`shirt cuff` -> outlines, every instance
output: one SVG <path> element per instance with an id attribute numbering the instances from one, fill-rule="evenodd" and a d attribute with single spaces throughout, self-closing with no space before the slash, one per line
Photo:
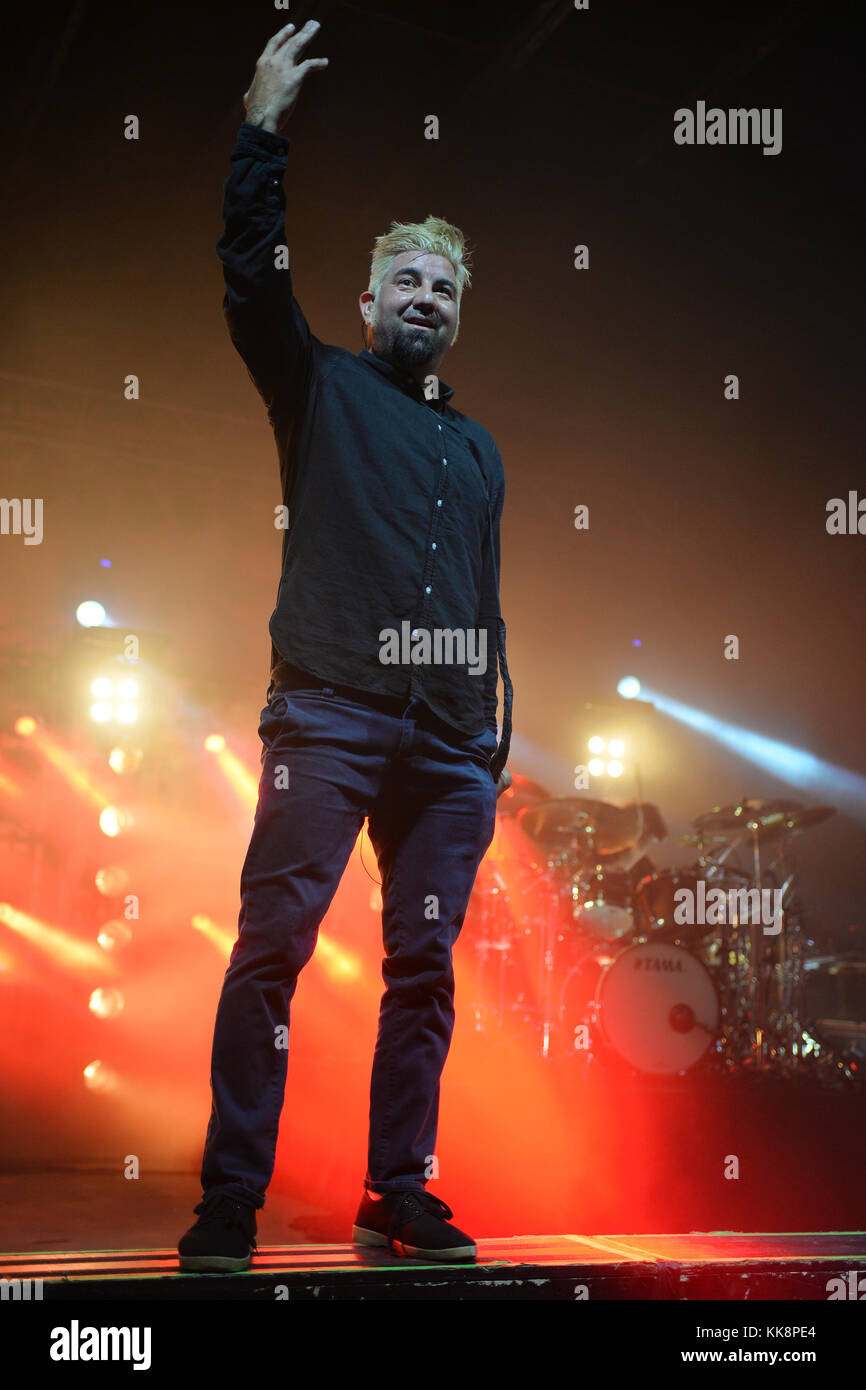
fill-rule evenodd
<path id="1" fill-rule="evenodd" d="M 282 155 L 287 153 L 290 143 L 289 137 L 268 131 L 263 128 L 244 121 L 240 128 L 238 139 L 246 142 L 250 142 L 274 154 Z"/>

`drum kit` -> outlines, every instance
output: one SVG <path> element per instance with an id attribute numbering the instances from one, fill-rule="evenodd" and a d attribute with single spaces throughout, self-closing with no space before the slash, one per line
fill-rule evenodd
<path id="1" fill-rule="evenodd" d="M 794 840 L 835 814 L 832 806 L 805 807 L 801 802 L 749 799 L 699 815 L 680 844 L 693 855 L 688 867 L 656 867 L 643 851 L 650 842 L 668 838 L 659 809 L 649 802 L 619 806 L 583 797 L 552 798 L 537 784 L 517 775 L 499 802 L 496 836 L 478 875 L 469 934 L 478 965 L 472 1010 L 476 1029 L 490 1037 L 519 1035 L 546 1058 L 574 1057 L 584 1071 L 662 1078 L 699 1072 L 804 1075 L 843 1085 L 858 1084 L 866 1070 L 856 1052 L 847 1054 L 808 1009 L 810 971 L 827 969 L 833 958 L 817 955 L 804 922 L 791 850 Z"/>

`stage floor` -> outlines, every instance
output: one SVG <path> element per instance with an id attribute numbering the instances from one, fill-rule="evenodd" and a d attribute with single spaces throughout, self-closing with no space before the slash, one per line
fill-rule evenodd
<path id="1" fill-rule="evenodd" d="M 233 1300 L 512 1300 L 829 1300 L 832 1291 L 847 1299 L 856 1298 L 858 1286 L 866 1295 L 866 1232 L 745 1233 L 714 1232 L 664 1235 L 532 1235 L 479 1241 L 476 1263 L 444 1265 L 400 1258 L 386 1252 L 357 1250 L 350 1244 L 265 1245 L 257 1252 L 252 1269 L 236 1275 L 182 1274 L 174 1250 L 121 1250 L 0 1253 L 0 1278 L 43 1283 L 22 1285 L 16 1294 L 50 1301 Z"/>

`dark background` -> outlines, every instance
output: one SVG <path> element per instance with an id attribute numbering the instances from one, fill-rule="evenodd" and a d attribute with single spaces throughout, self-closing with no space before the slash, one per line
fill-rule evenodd
<path id="1" fill-rule="evenodd" d="M 594 2 L 585 14 L 566 4 L 325 4 L 310 6 L 74 3 L 36 8 L 7 29 L 0 408 L 4 495 L 45 497 L 45 543 L 35 548 L 5 538 L 1 649 L 53 657 L 82 597 L 99 597 L 119 621 L 168 635 L 177 679 L 255 761 L 279 563 L 277 458 L 264 410 L 224 330 L 218 240 L 222 185 L 257 54 L 282 23 L 316 17 L 324 26 L 309 52 L 329 56 L 329 69 L 311 74 L 289 126 L 288 232 L 297 296 L 320 339 L 361 348 L 357 295 L 366 287 L 372 241 L 394 220 L 442 215 L 463 228 L 474 251 L 474 284 L 464 297 L 460 341 L 441 369 L 459 407 L 492 430 L 507 465 L 502 594 L 515 696 L 514 768 L 567 795 L 592 722 L 583 706 L 613 701 L 617 678 L 629 671 L 671 698 L 864 774 L 863 537 L 825 534 L 826 500 L 863 485 L 858 351 L 860 83 L 853 7 Z M 639 751 L 642 782 L 677 836 L 697 814 L 746 794 L 833 802 L 832 784 L 804 793 L 665 718 Z M 836 937 L 863 921 L 863 813 L 838 816 L 799 841 L 805 903 Z M 680 148 L 673 143 L 673 111 L 703 98 L 709 105 L 783 107 L 783 149 L 773 158 L 752 147 Z M 142 401 L 123 402 L 123 377 L 140 376 Z M 589 244 L 590 271 L 572 269 L 574 244 Z M 123 116 L 140 116 L 141 140 L 123 140 Z M 723 660 L 723 637 L 740 635 L 740 661 Z M 590 531 L 573 530 L 575 504 L 590 506 Z M 723 399 L 723 377 L 739 375 L 741 400 Z M 440 117 L 439 142 L 422 138 L 427 114 Z M 630 764 L 615 799 L 636 794 Z M 683 859 L 672 839 L 660 859 Z"/>

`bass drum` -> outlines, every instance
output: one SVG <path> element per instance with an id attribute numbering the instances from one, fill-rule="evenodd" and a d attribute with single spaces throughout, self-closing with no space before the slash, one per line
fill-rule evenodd
<path id="1" fill-rule="evenodd" d="M 641 1074 L 672 1075 L 690 1070 L 706 1055 L 719 1035 L 720 1010 L 718 994 L 713 979 L 701 961 L 680 946 L 653 940 L 628 947 L 615 954 L 600 950 L 584 958 L 566 977 L 560 997 L 560 1023 L 565 1031 L 572 1034 L 576 1053 L 584 1047 L 598 1060 L 619 1060 Z"/>

